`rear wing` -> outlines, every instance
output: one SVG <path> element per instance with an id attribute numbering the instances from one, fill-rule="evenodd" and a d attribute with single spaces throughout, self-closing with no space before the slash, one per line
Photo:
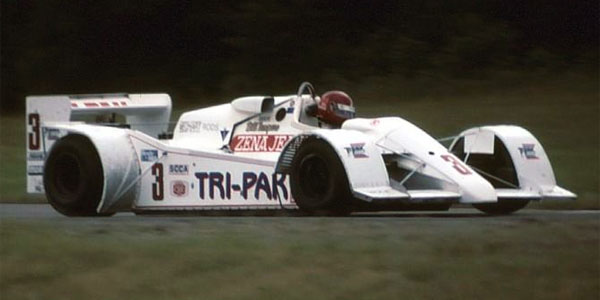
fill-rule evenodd
<path id="1" fill-rule="evenodd" d="M 49 123 L 61 123 L 77 121 L 85 121 L 85 116 L 98 116 L 114 114 L 125 116 L 125 122 L 131 129 L 138 130 L 155 137 L 167 130 L 171 111 L 171 100 L 168 94 L 97 94 L 95 95 L 84 95 L 36 96 L 30 96 L 26 97 L 27 105 L 26 114 L 28 128 L 35 124 L 37 118 L 38 124 Z"/>
<path id="2" fill-rule="evenodd" d="M 166 94 L 94 94 L 92 95 L 65 95 L 31 96 L 26 97 L 26 114 L 25 118 L 27 162 L 27 189 L 29 193 L 43 192 L 43 186 L 42 179 L 44 162 L 48 151 L 55 140 L 59 138 L 59 133 L 52 129 L 52 125 L 75 123 L 89 123 L 102 125 L 121 126 L 140 131 L 146 134 L 157 138 L 161 135 L 167 133 L 172 107 L 170 96 Z M 124 121 L 122 125 L 115 122 L 117 117 Z"/>

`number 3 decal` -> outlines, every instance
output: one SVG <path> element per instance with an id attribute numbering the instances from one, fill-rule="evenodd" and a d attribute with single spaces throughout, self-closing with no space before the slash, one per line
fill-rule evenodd
<path id="1" fill-rule="evenodd" d="M 32 126 L 31 127 L 32 132 L 28 134 L 28 145 L 30 150 L 39 150 L 40 148 L 40 117 L 38 113 L 32 113 L 28 115 L 28 124 Z"/>
<path id="2" fill-rule="evenodd" d="M 453 164 L 453 168 L 459 172 L 459 173 L 465 175 L 469 175 L 473 173 L 461 162 L 453 156 L 451 155 L 441 155 L 442 159 Z"/>
<path id="3" fill-rule="evenodd" d="M 161 163 L 157 163 L 152 166 L 152 171 L 151 169 L 152 175 L 156 176 L 155 177 L 155 181 L 152 185 L 152 196 L 153 200 L 158 201 L 160 201 L 164 199 L 164 194 L 163 173 L 163 164 Z"/>

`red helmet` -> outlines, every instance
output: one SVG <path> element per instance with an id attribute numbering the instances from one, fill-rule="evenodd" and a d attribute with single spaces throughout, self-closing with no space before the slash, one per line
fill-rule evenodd
<path id="1" fill-rule="evenodd" d="M 355 114 L 355 110 L 352 99 L 345 93 L 341 91 L 330 91 L 323 94 L 319 103 L 318 102 L 317 117 L 324 122 L 337 126 L 341 126 L 344 121 L 354 118 Z"/>

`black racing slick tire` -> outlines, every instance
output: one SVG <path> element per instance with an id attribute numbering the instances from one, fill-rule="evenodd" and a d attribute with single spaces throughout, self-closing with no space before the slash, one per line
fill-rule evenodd
<path id="1" fill-rule="evenodd" d="M 346 215 L 351 212 L 350 201 L 352 198 L 349 186 L 348 178 L 342 163 L 339 157 L 333 148 L 326 142 L 320 139 L 312 138 L 303 143 L 298 150 L 292 162 L 290 177 L 291 191 L 292 195 L 300 209 L 309 214 Z"/>
<path id="2" fill-rule="evenodd" d="M 106 216 L 112 214 L 99 214 L 96 210 L 101 200 L 103 190 L 104 178 L 102 164 L 96 148 L 88 138 L 81 135 L 69 135 L 55 142 L 45 162 L 43 179 L 46 196 L 51 206 L 59 212 L 67 216 Z"/>
<path id="3" fill-rule="evenodd" d="M 529 202 L 529 200 L 517 199 L 500 199 L 495 203 L 486 203 L 472 204 L 475 208 L 485 213 L 492 215 L 505 215 L 513 213 L 525 207 Z"/>

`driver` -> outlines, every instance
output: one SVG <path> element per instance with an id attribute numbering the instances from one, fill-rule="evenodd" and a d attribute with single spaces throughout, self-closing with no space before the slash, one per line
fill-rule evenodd
<path id="1" fill-rule="evenodd" d="M 322 121 L 336 127 L 340 127 L 344 121 L 354 118 L 355 114 L 355 110 L 352 99 L 345 93 L 341 91 L 329 91 L 322 95 L 317 107 L 316 116 Z"/>

